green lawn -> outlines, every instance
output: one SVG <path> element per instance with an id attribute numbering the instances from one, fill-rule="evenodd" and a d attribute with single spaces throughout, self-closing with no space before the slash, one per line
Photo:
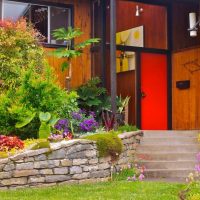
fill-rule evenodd
<path id="1" fill-rule="evenodd" d="M 148 200 L 178 200 L 178 194 L 180 190 L 185 186 L 181 184 L 160 183 L 150 182 L 137 182 L 117 181 L 112 182 L 102 183 L 82 185 L 60 186 L 48 188 L 32 189 L 22 189 L 14 191 L 0 191 L 0 200 L 60 200 L 103 200 L 107 200 L 105 199 L 114 200 Z"/>

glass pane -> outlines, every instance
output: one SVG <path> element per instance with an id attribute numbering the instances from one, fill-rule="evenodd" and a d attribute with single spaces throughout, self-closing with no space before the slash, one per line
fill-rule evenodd
<path id="1" fill-rule="evenodd" d="M 30 20 L 34 25 L 37 30 L 41 32 L 40 33 L 45 37 L 44 43 L 45 42 L 49 41 L 47 40 L 48 36 L 48 8 L 49 7 L 45 6 L 32 5 L 30 9 L 27 11 L 26 15 L 30 15 Z"/>
<path id="2" fill-rule="evenodd" d="M 17 2 L 9 1 L 4 1 L 3 6 L 3 19 L 6 19 L 16 21 L 20 19 L 20 18 L 24 16 L 24 15 L 27 11 L 28 9 L 29 11 L 30 4 L 26 3 Z"/>
<path id="3" fill-rule="evenodd" d="M 11 20 L 16 21 L 23 17 L 27 19 L 27 21 L 28 21 L 32 22 L 37 30 L 46 38 L 43 42 L 47 42 L 48 32 L 48 7 L 46 6 L 32 5 L 29 3 L 16 2 L 12 1 L 7 1 L 5 0 L 3 6 L 3 19 L 7 19 Z"/>
<path id="4" fill-rule="evenodd" d="M 2 18 L 2 0 L 0 0 L 0 21 Z"/>
<path id="5" fill-rule="evenodd" d="M 50 32 L 52 33 L 53 30 L 63 27 L 67 27 L 71 25 L 71 13 L 70 9 L 66 8 L 51 7 L 50 10 Z M 55 38 L 54 39 L 52 35 L 50 35 L 50 43 L 53 44 L 64 44 L 67 42 L 61 41 L 56 41 Z"/>
<path id="6" fill-rule="evenodd" d="M 116 65 L 117 65 L 116 69 L 117 73 L 122 72 L 133 70 L 135 70 L 136 64 L 136 56 L 135 52 L 125 51 L 117 51 L 117 60 Z"/>

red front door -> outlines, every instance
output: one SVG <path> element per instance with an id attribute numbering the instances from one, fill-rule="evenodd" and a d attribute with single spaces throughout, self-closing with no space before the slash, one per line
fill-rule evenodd
<path id="1" fill-rule="evenodd" d="M 167 128 L 167 72 L 167 56 L 163 54 L 147 53 L 142 53 L 141 56 L 141 112 L 141 128 L 144 130 L 166 130 Z"/>

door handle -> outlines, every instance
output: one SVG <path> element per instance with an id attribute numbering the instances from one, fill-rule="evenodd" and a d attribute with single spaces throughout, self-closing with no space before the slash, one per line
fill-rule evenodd
<path id="1" fill-rule="evenodd" d="M 146 97 L 146 93 L 143 91 L 141 91 L 141 97 L 144 98 Z"/>

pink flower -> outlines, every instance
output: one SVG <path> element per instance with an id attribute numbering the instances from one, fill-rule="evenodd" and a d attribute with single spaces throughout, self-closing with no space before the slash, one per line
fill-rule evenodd
<path id="1" fill-rule="evenodd" d="M 195 172 L 196 170 L 199 174 L 200 172 L 200 165 L 196 165 L 195 168 Z"/>
<path id="2" fill-rule="evenodd" d="M 140 174 L 138 179 L 141 181 L 146 177 L 142 174 Z"/>
<path id="3" fill-rule="evenodd" d="M 197 155 L 197 161 L 200 162 L 200 151 Z"/>
<path id="4" fill-rule="evenodd" d="M 135 175 L 132 177 L 132 181 L 136 181 L 137 179 Z"/>

